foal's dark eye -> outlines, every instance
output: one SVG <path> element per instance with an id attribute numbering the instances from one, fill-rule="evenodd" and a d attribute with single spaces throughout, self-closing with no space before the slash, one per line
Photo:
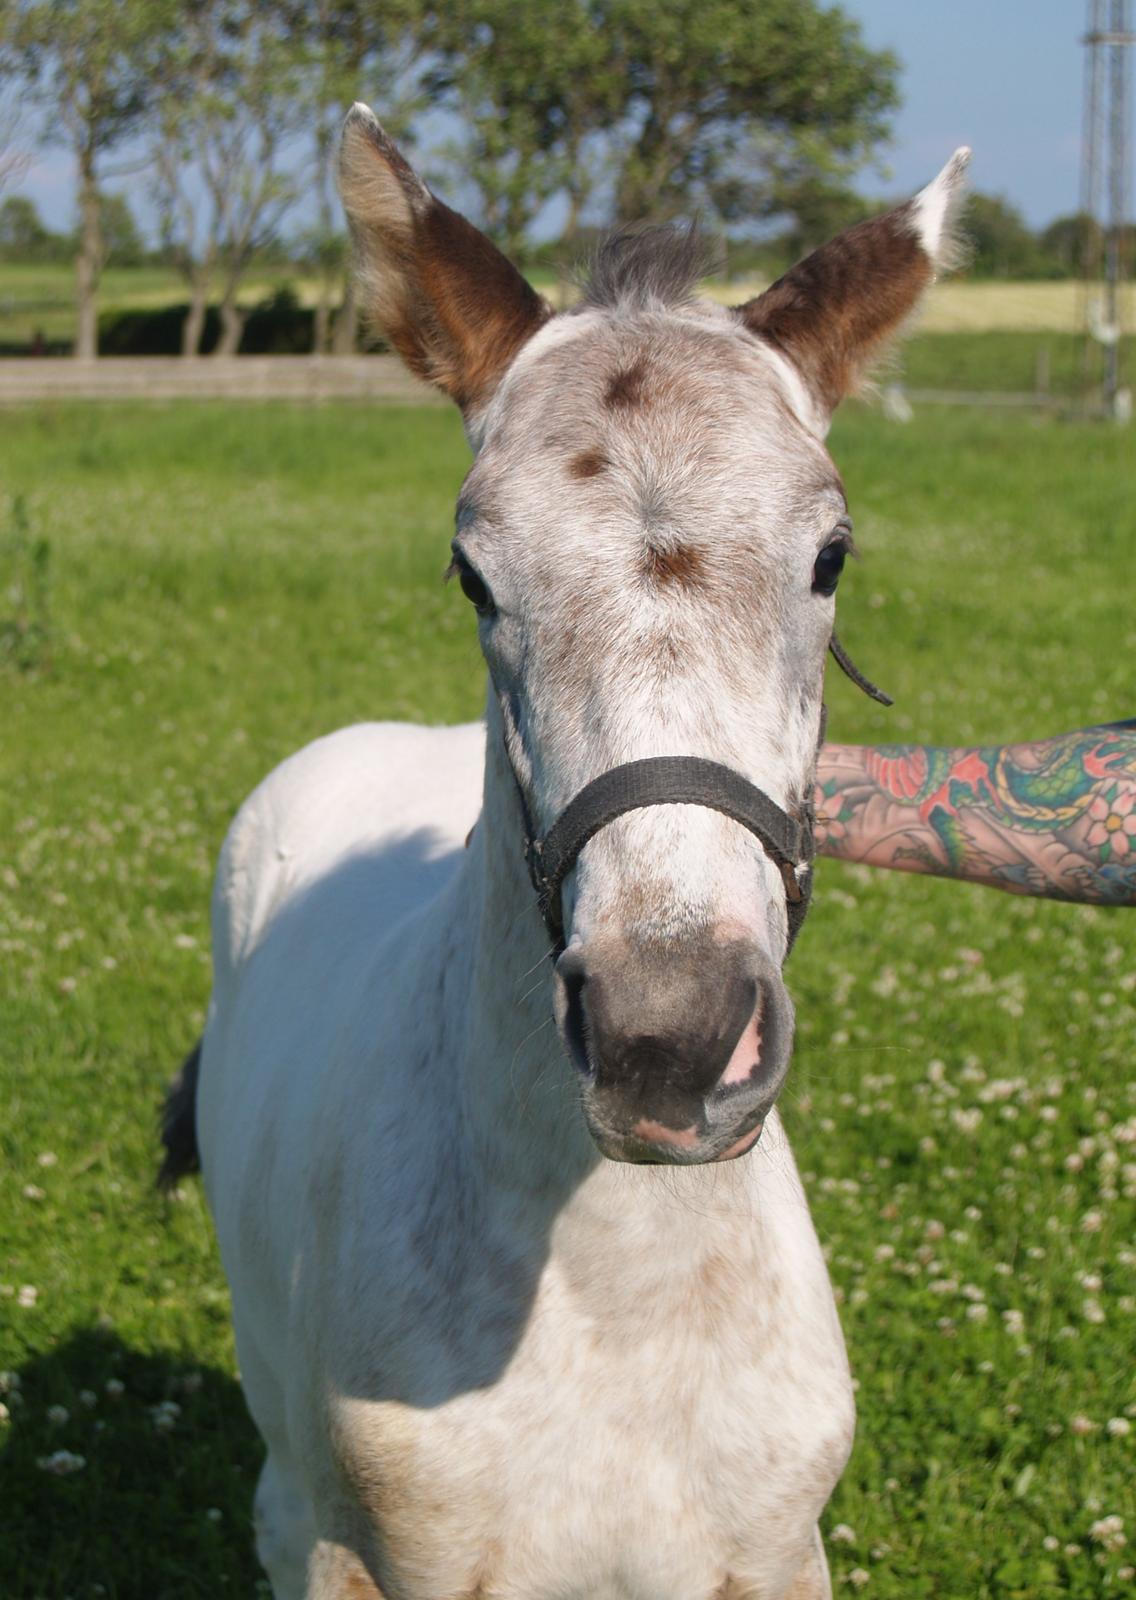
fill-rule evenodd
<path id="1" fill-rule="evenodd" d="M 447 576 L 457 576 L 461 589 L 466 597 L 482 615 L 491 615 L 495 609 L 491 593 L 483 580 L 469 564 L 464 557 L 455 551 Z"/>
<path id="2" fill-rule="evenodd" d="M 471 570 L 463 568 L 459 574 L 459 581 L 462 591 L 479 612 L 491 609 L 492 602 L 488 589 L 481 578 Z"/>
<path id="3" fill-rule="evenodd" d="M 842 533 L 822 550 L 817 557 L 814 567 L 812 584 L 813 592 L 827 597 L 834 594 L 849 550 L 849 538 Z"/>

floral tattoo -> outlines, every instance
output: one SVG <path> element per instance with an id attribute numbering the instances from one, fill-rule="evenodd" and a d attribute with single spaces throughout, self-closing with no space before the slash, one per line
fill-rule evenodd
<path id="1" fill-rule="evenodd" d="M 1018 893 L 1113 904 L 1136 904 L 1136 725 L 1135 721 L 1093 728 L 1034 743 L 954 749 L 922 746 L 824 746 L 818 768 L 816 794 L 818 851 L 823 854 L 877 865 L 969 879 Z"/>

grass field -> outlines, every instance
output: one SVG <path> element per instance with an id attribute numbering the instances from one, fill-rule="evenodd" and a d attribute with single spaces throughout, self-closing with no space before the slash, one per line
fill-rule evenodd
<path id="1" fill-rule="evenodd" d="M 38 410 L 5 414 L 0 442 L 0 909 L 0 1364 L 7 1419 L 0 1424 L 0 1594 L 7 1600 L 171 1600 L 257 1592 L 248 1515 L 260 1455 L 235 1382 L 225 1289 L 197 1184 L 169 1206 L 154 1194 L 154 1111 L 163 1082 L 199 1029 L 208 993 L 207 904 L 212 862 L 234 807 L 270 765 L 314 735 L 359 718 L 476 716 L 483 683 L 467 606 L 440 578 L 465 450 L 456 418 L 440 410 L 199 406 Z M 859 1394 L 859 1441 L 825 1521 L 836 1589 L 892 1600 L 1050 1600 L 1131 1594 L 1136 1536 L 1136 1095 L 1136 923 L 1132 913 L 1025 901 L 947 883 L 821 863 L 815 908 L 788 970 L 801 1021 L 785 1112 L 838 1293 Z M 922 415 L 904 429 L 853 408 L 832 436 L 866 556 L 841 587 L 840 632 L 859 663 L 898 698 L 889 714 L 832 675 L 830 733 L 845 740 L 1026 738 L 1133 713 L 1135 465 L 1130 434 L 1013 416 Z M 85 1463 L 67 1475 L 45 1469 L 60 1450 Z"/>

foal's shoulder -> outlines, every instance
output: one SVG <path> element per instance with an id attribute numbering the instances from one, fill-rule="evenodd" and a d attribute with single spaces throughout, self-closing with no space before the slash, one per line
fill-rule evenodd
<path id="1" fill-rule="evenodd" d="M 334 872 L 349 858 L 378 855 L 412 836 L 430 858 L 461 846 L 480 809 L 485 733 L 483 723 L 436 728 L 394 722 L 355 724 L 314 741 L 280 763 L 245 800 L 231 825 L 221 851 L 214 889 L 213 912 L 215 966 L 222 972 L 248 955 L 281 902 Z"/>

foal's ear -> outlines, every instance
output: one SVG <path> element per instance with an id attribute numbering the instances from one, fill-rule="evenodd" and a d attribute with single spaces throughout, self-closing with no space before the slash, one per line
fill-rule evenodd
<path id="1" fill-rule="evenodd" d="M 954 264 L 959 250 L 953 229 L 964 194 L 964 179 L 971 152 L 965 147 L 958 150 L 937 177 L 911 200 L 886 214 L 854 226 L 804 259 L 762 294 L 736 310 L 750 331 L 775 345 L 801 372 L 823 425 L 844 396 L 856 388 L 873 356 L 902 326 L 937 273 Z"/>
<path id="2" fill-rule="evenodd" d="M 413 372 L 444 389 L 465 412 L 483 406 L 518 350 L 551 314 L 551 308 L 479 230 L 436 198 L 417 176 L 366 105 L 355 104 L 345 121 L 339 154 L 339 186 L 354 242 L 355 268 L 361 287 L 364 314 L 382 330 Z"/>

